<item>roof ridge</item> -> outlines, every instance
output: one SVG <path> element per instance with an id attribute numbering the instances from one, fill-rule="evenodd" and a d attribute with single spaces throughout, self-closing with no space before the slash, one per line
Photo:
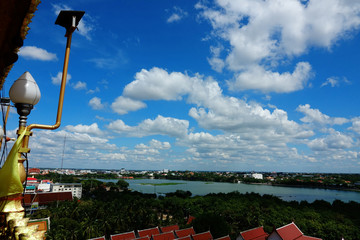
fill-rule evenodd
<path id="1" fill-rule="evenodd" d="M 261 227 L 257 227 L 250 229 L 240 232 L 240 233 L 244 233 L 250 231 L 260 228 L 263 228 L 263 226 L 259 226 Z"/>

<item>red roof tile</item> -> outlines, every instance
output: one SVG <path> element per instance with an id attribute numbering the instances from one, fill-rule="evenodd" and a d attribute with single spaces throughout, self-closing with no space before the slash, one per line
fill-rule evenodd
<path id="1" fill-rule="evenodd" d="M 155 228 L 151 228 L 142 230 L 138 230 L 138 233 L 139 237 L 143 237 L 147 236 L 152 237 L 150 236 L 160 234 L 160 232 L 158 228 L 159 227 L 153 227 Z"/>
<path id="2" fill-rule="evenodd" d="M 167 232 L 165 233 L 160 234 L 156 235 L 153 235 L 153 240 L 171 240 L 175 239 L 175 236 L 173 232 Z"/>
<path id="3" fill-rule="evenodd" d="M 177 225 L 172 225 L 170 226 L 160 227 L 161 231 L 161 232 L 165 233 L 166 232 L 173 232 L 171 231 L 179 230 L 179 226 Z"/>
<path id="4" fill-rule="evenodd" d="M 268 235 L 264 230 L 262 226 L 260 227 L 244 231 L 240 233 L 240 234 L 244 240 L 265 240 Z"/>
<path id="5" fill-rule="evenodd" d="M 280 237 L 284 240 L 293 240 L 298 238 L 302 236 L 303 234 L 297 226 L 292 222 L 292 223 L 286 225 L 282 227 L 276 229 L 276 231 Z"/>
<path id="6" fill-rule="evenodd" d="M 231 237 L 230 239 L 229 235 L 215 239 L 216 240 L 231 240 Z"/>
<path id="7" fill-rule="evenodd" d="M 150 237 L 146 236 L 144 237 L 136 238 L 136 240 L 150 240 Z"/>
<path id="8" fill-rule="evenodd" d="M 189 225 L 187 224 L 191 224 L 191 223 L 195 218 L 195 217 L 190 215 L 188 219 L 186 224 Z"/>
<path id="9" fill-rule="evenodd" d="M 213 238 L 210 232 L 211 231 L 207 231 L 207 232 L 200 233 L 198 234 L 192 235 L 192 238 L 195 240 L 212 240 Z"/>
<path id="10" fill-rule="evenodd" d="M 136 238 L 135 233 L 136 232 L 132 231 L 130 232 L 123 233 L 112 235 L 110 236 L 111 240 L 132 240 Z"/>
<path id="11" fill-rule="evenodd" d="M 312 237 L 303 235 L 303 236 L 300 237 L 295 240 L 323 240 L 320 238 Z"/>
<path id="12" fill-rule="evenodd" d="M 319 238 L 312 237 L 308 236 L 305 236 L 297 226 L 293 222 L 291 223 L 286 225 L 282 227 L 276 229 L 275 231 L 271 233 L 268 239 L 270 240 L 273 239 L 279 239 L 279 237 L 283 240 L 322 240 Z"/>
<path id="13" fill-rule="evenodd" d="M 101 237 L 89 239 L 87 240 L 106 240 L 104 235 L 103 237 Z"/>
<path id="14" fill-rule="evenodd" d="M 176 234 L 178 238 L 180 238 L 191 235 L 195 234 L 195 232 L 193 228 L 191 228 L 193 227 L 184 229 L 176 230 L 175 233 Z"/>
<path id="15" fill-rule="evenodd" d="M 187 236 L 175 239 L 178 240 L 192 240 L 190 235 Z"/>

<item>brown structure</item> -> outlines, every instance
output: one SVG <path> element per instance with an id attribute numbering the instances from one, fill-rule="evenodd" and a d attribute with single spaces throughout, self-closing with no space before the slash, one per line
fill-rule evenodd
<path id="1" fill-rule="evenodd" d="M 7 76 L 13 65 L 18 59 L 17 53 L 19 49 L 23 44 L 23 42 L 28 32 L 29 28 L 28 26 L 36 10 L 40 0 L 8 0 L 4 1 L 0 1 L 0 69 L 0 88 L 1 90 Z"/>
<path id="2" fill-rule="evenodd" d="M 47 193 L 39 193 L 25 194 L 24 197 L 24 206 L 27 207 L 31 206 L 32 203 L 37 202 L 39 203 L 39 206 L 44 205 L 57 201 L 71 201 L 73 200 L 71 192 L 51 192 Z"/>

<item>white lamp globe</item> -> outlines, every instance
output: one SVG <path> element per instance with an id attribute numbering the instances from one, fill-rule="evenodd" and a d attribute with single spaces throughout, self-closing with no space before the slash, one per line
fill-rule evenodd
<path id="1" fill-rule="evenodd" d="M 29 72 L 26 72 L 20 76 L 13 84 L 10 89 L 9 94 L 10 98 L 13 103 L 26 104 L 34 105 L 38 103 L 40 99 L 41 95 L 40 90 L 37 84 L 34 79 Z"/>

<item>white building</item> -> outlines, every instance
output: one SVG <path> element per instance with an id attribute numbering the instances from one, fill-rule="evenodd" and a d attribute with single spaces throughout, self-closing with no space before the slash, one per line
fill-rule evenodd
<path id="1" fill-rule="evenodd" d="M 75 197 L 79 199 L 82 197 L 82 184 L 80 183 L 54 183 L 56 184 L 52 184 L 52 192 L 72 192 L 73 199 Z"/>
<path id="2" fill-rule="evenodd" d="M 37 188 L 39 190 L 37 191 L 46 192 L 50 192 L 51 190 L 51 184 L 49 183 L 40 183 Z"/>
<path id="3" fill-rule="evenodd" d="M 257 179 L 263 179 L 263 174 L 257 173 L 253 173 L 251 174 L 252 178 Z"/>

